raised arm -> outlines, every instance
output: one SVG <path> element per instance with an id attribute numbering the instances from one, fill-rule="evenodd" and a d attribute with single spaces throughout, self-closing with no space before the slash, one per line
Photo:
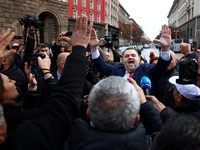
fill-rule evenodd
<path id="1" fill-rule="evenodd" d="M 171 32 L 170 28 L 166 25 L 163 25 L 162 27 L 160 39 L 158 40 L 159 39 L 154 39 L 153 42 L 155 42 L 160 43 L 161 47 L 161 51 L 164 52 L 169 51 L 170 50 L 171 40 Z"/>
<path id="2" fill-rule="evenodd" d="M 166 25 L 163 25 L 162 28 L 161 32 L 161 36 L 160 39 L 155 39 L 154 42 L 160 43 L 161 47 L 161 51 L 159 59 L 157 64 L 153 66 L 154 67 L 149 66 L 150 76 L 151 80 L 155 80 L 161 76 L 164 72 L 166 72 L 171 61 L 170 51 L 168 50 L 170 50 L 171 40 L 171 32 L 170 28 Z"/>
<path id="3" fill-rule="evenodd" d="M 21 150 L 27 149 L 26 145 L 29 145 L 29 149 L 43 149 L 54 150 L 61 149 L 64 140 L 66 140 L 71 128 L 73 119 L 75 118 L 78 113 L 80 104 L 80 96 L 85 77 L 87 72 L 86 72 L 88 65 L 88 61 L 85 56 L 86 52 L 86 48 L 89 42 L 90 38 L 90 33 L 93 25 L 92 21 L 88 28 L 87 25 L 88 18 L 84 15 L 80 15 L 82 16 L 77 18 L 74 31 L 71 39 L 67 37 L 64 37 L 66 41 L 73 45 L 72 55 L 68 56 L 61 78 L 50 98 L 51 99 L 44 110 L 40 118 L 34 120 L 23 122 L 13 134 L 9 144 L 12 148 L 20 147 Z"/>
<path id="4" fill-rule="evenodd" d="M 140 114 L 142 122 L 144 125 L 146 129 L 146 134 L 150 135 L 154 133 L 155 132 L 159 132 L 163 125 L 162 121 L 158 112 L 154 107 L 150 101 L 147 101 L 143 92 L 143 91 L 138 85 L 132 78 L 128 78 L 134 86 L 138 92 L 140 99 L 140 103 L 141 105 L 140 110 Z"/>
<path id="5" fill-rule="evenodd" d="M 15 34 L 13 31 L 11 34 L 11 30 L 9 27 L 7 30 L 3 30 L 0 34 L 0 62 L 1 64 L 3 60 L 9 56 L 13 55 L 17 52 L 15 50 L 11 50 L 6 52 L 7 53 L 2 54 L 2 53 L 5 48 L 12 40 Z"/>

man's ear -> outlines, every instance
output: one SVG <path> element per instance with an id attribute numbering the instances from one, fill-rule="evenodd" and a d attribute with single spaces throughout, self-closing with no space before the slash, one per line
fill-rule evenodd
<path id="1" fill-rule="evenodd" d="M 121 56 L 121 61 L 123 65 L 123 56 Z"/>
<path id="2" fill-rule="evenodd" d="M 90 120 L 90 117 L 89 108 L 87 108 L 86 114 L 89 120 Z"/>
<path id="3" fill-rule="evenodd" d="M 61 68 L 65 69 L 64 68 L 64 64 L 65 65 L 61 60 L 60 64 Z"/>
<path id="4" fill-rule="evenodd" d="M 138 114 L 135 120 L 134 126 L 137 126 L 139 123 L 140 115 Z"/>
<path id="5" fill-rule="evenodd" d="M 177 101 L 176 99 L 177 104 L 182 104 L 182 95 L 179 93 L 177 96 Z"/>

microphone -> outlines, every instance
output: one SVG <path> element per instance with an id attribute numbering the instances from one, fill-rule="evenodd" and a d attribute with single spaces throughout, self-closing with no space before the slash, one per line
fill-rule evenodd
<path id="1" fill-rule="evenodd" d="M 145 95 L 149 95 L 149 92 L 151 88 L 151 83 L 150 79 L 146 76 L 144 76 L 142 78 L 141 77 L 140 86 L 143 90 Z"/>

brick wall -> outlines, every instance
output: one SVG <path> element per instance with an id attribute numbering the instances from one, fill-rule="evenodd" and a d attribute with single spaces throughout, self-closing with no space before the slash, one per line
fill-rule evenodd
<path id="1" fill-rule="evenodd" d="M 40 17 L 40 21 L 41 19 L 45 22 L 47 22 L 49 16 L 50 16 L 54 19 L 56 26 L 55 24 L 56 30 L 56 36 L 62 31 L 67 31 L 68 25 L 68 8 L 69 4 L 65 2 L 61 2 L 57 0 L 0 0 L 0 31 L 9 27 L 11 27 L 13 32 L 14 31 L 18 33 L 16 34 L 22 34 L 23 30 L 23 29 L 20 25 L 19 27 L 18 19 L 23 17 L 24 15 L 28 14 L 28 15 Z M 46 36 L 45 38 L 45 35 L 49 35 L 44 33 L 44 39 L 49 38 Z M 46 31 L 48 30 L 44 30 L 44 32 Z M 44 27 L 47 28 L 49 27 Z"/>

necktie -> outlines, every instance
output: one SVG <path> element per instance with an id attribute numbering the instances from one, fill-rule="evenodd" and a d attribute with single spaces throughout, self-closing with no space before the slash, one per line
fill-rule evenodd
<path id="1" fill-rule="evenodd" d="M 133 73 L 131 72 L 129 72 L 129 77 L 132 78 Z M 127 80 L 130 82 L 128 79 Z"/>
<path id="2" fill-rule="evenodd" d="M 130 74 L 129 77 L 132 78 L 133 73 L 131 72 L 128 73 Z"/>

